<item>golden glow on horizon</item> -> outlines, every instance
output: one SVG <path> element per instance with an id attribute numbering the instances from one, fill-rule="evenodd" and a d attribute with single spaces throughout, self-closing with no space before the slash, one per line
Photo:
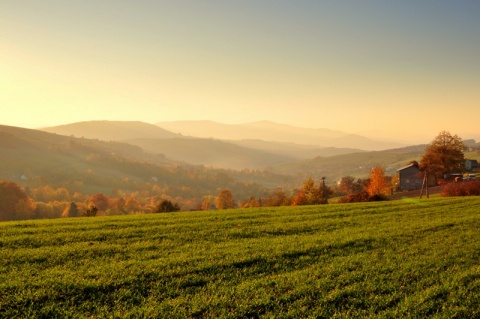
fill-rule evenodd
<path id="1" fill-rule="evenodd" d="M 386 5 L 369 9 L 393 16 L 387 24 L 365 8 L 355 17 L 341 5 L 328 4 L 333 17 L 318 17 L 323 11 L 307 12 L 313 4 L 301 3 L 294 8 L 276 8 L 268 19 L 257 10 L 240 4 L 201 8 L 197 16 L 180 4 L 168 3 L 166 13 L 158 17 L 147 9 L 131 4 L 124 8 L 111 8 L 117 15 L 103 15 L 106 6 L 98 4 L 97 11 L 82 4 L 53 4 L 47 0 L 45 6 L 25 9 L 12 3 L 6 5 L 0 24 L 2 40 L 0 44 L 0 101 L 3 124 L 30 127 L 39 127 L 94 119 L 137 120 L 152 123 L 171 120 L 211 120 L 228 123 L 268 120 L 305 127 L 322 127 L 355 133 L 374 129 L 397 133 L 414 128 L 413 134 L 428 134 L 429 138 L 444 129 L 457 133 L 480 134 L 476 126 L 462 119 L 452 120 L 460 114 L 468 114 L 468 118 L 480 117 L 479 62 L 480 49 L 478 33 L 467 30 L 437 30 L 436 16 L 421 16 L 429 10 L 420 5 L 415 35 L 407 17 L 395 16 L 397 10 Z M 468 15 L 455 23 L 466 21 L 478 28 L 480 23 Z M 459 19 L 451 15 L 444 4 L 446 18 Z M 410 11 L 401 5 L 399 14 Z M 456 42 L 466 47 L 451 48 Z M 292 24 L 285 24 L 284 17 L 291 19 Z M 460 31 L 466 41 L 460 42 Z"/>

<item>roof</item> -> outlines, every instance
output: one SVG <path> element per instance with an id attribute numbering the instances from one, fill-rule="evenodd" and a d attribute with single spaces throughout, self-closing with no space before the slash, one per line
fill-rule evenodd
<path id="1" fill-rule="evenodd" d="M 410 164 L 406 166 L 402 167 L 396 170 L 399 171 L 409 168 L 413 166 L 417 167 L 417 169 L 419 169 L 417 164 L 414 163 Z"/>

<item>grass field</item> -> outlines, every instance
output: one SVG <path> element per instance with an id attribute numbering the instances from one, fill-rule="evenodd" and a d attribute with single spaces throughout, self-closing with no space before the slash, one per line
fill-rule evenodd
<path id="1" fill-rule="evenodd" d="M 453 198 L 413 199 L 388 202 L 297 207 L 251 209 L 209 212 L 187 212 L 168 214 L 10 222 L 0 223 L 0 318 L 426 318 L 480 318 L 480 198 Z"/>

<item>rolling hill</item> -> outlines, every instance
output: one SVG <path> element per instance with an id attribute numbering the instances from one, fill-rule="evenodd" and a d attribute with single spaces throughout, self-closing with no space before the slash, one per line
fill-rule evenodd
<path id="1" fill-rule="evenodd" d="M 359 149 L 341 148 L 330 147 L 326 148 L 315 145 L 300 144 L 289 142 L 282 142 L 259 140 L 221 140 L 217 138 L 209 138 L 189 137 L 169 131 L 154 125 L 141 122 L 94 121 L 69 124 L 55 127 L 43 128 L 44 131 L 70 136 L 83 137 L 108 141 L 117 141 L 124 142 L 139 146 L 147 152 L 155 154 L 163 154 L 168 159 L 196 165 L 204 165 L 212 167 L 231 169 L 260 169 L 274 165 L 290 163 L 299 160 L 310 159 L 319 156 L 329 156 L 361 151 Z M 269 122 L 250 123 L 252 129 L 247 129 L 253 133 L 272 138 L 277 134 L 281 137 L 286 134 L 299 134 L 297 128 Z M 223 136 L 225 132 L 233 132 L 232 126 L 216 123 L 211 126 L 217 136 Z M 322 130 L 327 136 L 339 136 L 339 132 Z M 341 144 L 341 137 L 339 137 L 339 144 Z"/>
<path id="2" fill-rule="evenodd" d="M 154 196 L 168 196 L 182 202 L 182 209 L 190 209 L 195 207 L 204 195 L 218 194 L 218 189 L 229 188 L 240 199 L 247 198 L 252 195 L 259 196 L 265 193 L 268 189 L 291 184 L 292 179 L 287 176 L 267 172 L 245 171 L 233 171 L 222 169 L 212 169 L 168 160 L 161 154 L 151 154 L 134 145 L 118 142 L 110 142 L 67 136 L 35 130 L 0 125 L 0 179 L 10 180 L 31 189 L 48 185 L 54 188 L 64 187 L 72 194 L 76 192 L 87 195 L 101 193 L 111 196 L 118 193 L 141 193 L 143 197 Z"/>
<path id="3" fill-rule="evenodd" d="M 141 147 L 145 151 L 153 153 L 160 152 L 165 155 L 170 159 L 196 165 L 202 165 L 219 168 L 234 169 L 263 169 L 269 166 L 294 162 L 296 158 L 286 155 L 281 155 L 259 149 L 253 149 L 214 139 L 190 138 L 176 138 L 172 139 L 135 139 L 125 140 L 125 142 Z"/>
<path id="4" fill-rule="evenodd" d="M 86 121 L 52 127 L 42 128 L 43 131 L 69 136 L 80 137 L 91 139 L 97 139 L 107 141 L 121 141 L 126 139 L 139 138 L 178 138 L 182 135 L 165 130 L 155 125 L 137 121 Z"/>
<path id="5" fill-rule="evenodd" d="M 81 182 L 83 188 L 90 189 L 100 189 L 105 186 L 111 187 L 114 180 L 129 178 L 133 180 L 147 174 L 139 169 L 138 173 L 132 173 L 140 163 L 162 167 L 166 167 L 177 164 L 161 156 L 147 154 L 140 147 L 129 144 L 116 142 L 109 142 L 66 136 L 35 130 L 0 125 L 0 179 L 10 179 L 18 182 L 20 175 L 26 177 L 29 185 L 48 184 L 55 186 L 73 185 L 77 182 Z"/>
<path id="6" fill-rule="evenodd" d="M 364 152 L 360 149 L 327 147 L 319 147 L 315 145 L 306 145 L 293 143 L 283 142 L 266 141 L 255 139 L 251 139 L 247 140 L 230 140 L 227 142 L 248 148 L 262 150 L 300 160 L 311 159 L 320 156 L 331 156 L 361 152 Z"/>
<path id="7" fill-rule="evenodd" d="M 303 178 L 307 176 L 318 178 L 325 176 L 330 183 L 340 180 L 343 176 L 353 176 L 359 178 L 365 178 L 369 176 L 371 169 L 375 166 L 380 165 L 386 169 L 386 174 L 391 176 L 395 174 L 396 169 L 406 165 L 413 160 L 420 160 L 421 156 L 424 152 L 426 145 L 418 145 L 388 150 L 380 151 L 363 152 L 325 157 L 320 157 L 288 164 L 274 166 L 269 168 L 273 172 L 281 174 L 291 174 Z"/>
<path id="8" fill-rule="evenodd" d="M 423 152 L 425 145 L 389 149 L 381 151 L 362 151 L 352 148 L 326 148 L 313 144 L 304 144 L 289 142 L 268 141 L 259 139 L 227 140 L 220 140 L 209 138 L 196 138 L 180 135 L 153 125 L 139 122 L 121 122 L 93 121 L 67 125 L 60 127 L 70 135 L 76 133 L 82 136 L 88 132 L 106 132 L 94 138 L 108 138 L 118 139 L 139 147 L 146 153 L 159 154 L 172 161 L 233 169 L 266 169 L 277 174 L 293 176 L 299 181 L 308 176 L 318 177 L 326 176 L 331 183 L 344 176 L 367 177 L 373 165 L 381 165 L 387 169 L 387 174 L 394 174 L 395 170 L 411 161 L 419 158 Z M 353 140 L 358 147 L 366 139 L 362 136 L 350 135 L 337 131 L 305 129 L 265 121 L 241 125 L 228 125 L 207 121 L 171 122 L 168 128 L 173 131 L 174 124 L 182 128 L 190 127 L 190 131 L 183 131 L 182 134 L 189 134 L 201 127 L 206 132 L 226 137 L 239 136 L 243 130 L 245 136 L 255 134 L 265 138 L 276 137 L 280 138 L 307 136 L 303 141 L 324 134 L 337 145 Z M 58 127 L 49 130 L 57 131 Z"/>

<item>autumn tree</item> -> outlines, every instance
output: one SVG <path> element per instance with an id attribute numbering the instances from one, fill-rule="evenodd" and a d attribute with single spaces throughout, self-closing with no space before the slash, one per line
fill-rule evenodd
<path id="1" fill-rule="evenodd" d="M 32 198 L 37 201 L 47 202 L 58 201 L 67 201 L 71 198 L 69 191 L 65 188 L 63 187 L 55 189 L 48 185 L 44 185 L 46 186 L 40 186 L 36 188 L 31 191 Z"/>
<path id="2" fill-rule="evenodd" d="M 142 209 L 141 206 L 140 202 L 133 197 L 131 195 L 126 201 L 124 207 L 125 210 L 129 213 L 140 211 Z"/>
<path id="3" fill-rule="evenodd" d="M 379 166 L 375 166 L 372 170 L 370 174 L 370 179 L 369 183 L 366 188 L 366 190 L 371 197 L 376 196 L 385 196 L 389 194 L 391 189 L 389 181 L 386 177 L 383 168 Z"/>
<path id="4" fill-rule="evenodd" d="M 292 201 L 292 198 L 286 192 L 281 189 L 276 189 L 269 197 L 265 198 L 264 202 L 264 206 L 270 207 L 273 206 L 287 206 L 291 205 Z"/>
<path id="5" fill-rule="evenodd" d="M 125 199 L 122 197 L 118 197 L 120 198 L 111 199 L 110 202 L 110 207 L 114 210 L 119 213 L 124 213 L 124 210 L 126 203 Z"/>
<path id="6" fill-rule="evenodd" d="M 207 195 L 202 198 L 202 202 L 200 206 L 200 209 L 203 210 L 210 210 L 211 208 L 214 204 L 215 200 L 215 196 L 211 195 Z"/>
<path id="7" fill-rule="evenodd" d="M 35 206 L 30 198 L 20 186 L 13 182 L 9 181 L 0 181 L 0 220 L 28 219 L 35 218 Z"/>
<path id="8" fill-rule="evenodd" d="M 23 220 L 28 219 L 32 219 L 36 218 L 35 210 L 35 206 L 30 198 L 25 198 L 27 199 L 20 199 L 15 206 L 15 208 L 16 218 L 19 219 Z"/>
<path id="9" fill-rule="evenodd" d="M 291 204 L 295 206 L 298 205 L 305 205 L 326 204 L 327 202 L 328 196 L 333 193 L 331 189 L 323 184 L 318 187 L 316 187 L 312 178 L 308 178 L 308 179 L 304 181 L 303 186 L 293 200 Z"/>
<path id="10" fill-rule="evenodd" d="M 256 207 L 260 207 L 260 203 L 256 198 L 254 195 L 251 195 L 248 200 L 242 203 L 241 206 L 243 208 L 249 208 Z"/>
<path id="11" fill-rule="evenodd" d="M 48 203 L 40 202 L 36 202 L 35 205 L 35 215 L 39 218 L 55 218 L 53 207 Z"/>
<path id="12" fill-rule="evenodd" d="M 426 149 L 419 166 L 428 173 L 433 173 L 436 179 L 441 178 L 446 174 L 457 173 L 462 173 L 465 169 L 465 163 L 464 152 L 465 146 L 461 138 L 456 135 L 452 136 L 448 131 L 441 131 L 439 134 Z"/>
<path id="13" fill-rule="evenodd" d="M 339 184 L 338 187 L 340 191 L 344 193 L 349 194 L 362 191 L 364 189 L 365 185 L 365 184 L 364 180 L 360 179 L 355 180 L 355 178 L 351 176 L 346 176 L 341 179 Z"/>
<path id="14" fill-rule="evenodd" d="M 108 209 L 110 204 L 110 199 L 105 195 L 101 193 L 99 193 L 92 196 L 88 199 L 88 201 L 91 206 L 95 206 L 98 210 L 99 211 L 104 211 Z"/>
<path id="15" fill-rule="evenodd" d="M 216 208 L 219 209 L 226 209 L 235 208 L 236 204 L 233 195 L 230 190 L 226 189 L 222 189 L 219 193 L 216 198 Z"/>

